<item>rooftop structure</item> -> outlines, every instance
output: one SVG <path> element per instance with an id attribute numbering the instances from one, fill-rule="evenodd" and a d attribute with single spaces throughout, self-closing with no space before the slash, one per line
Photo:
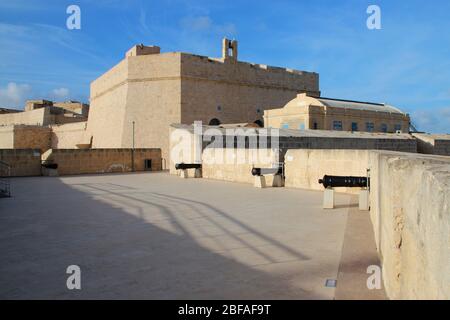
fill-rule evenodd
<path id="1" fill-rule="evenodd" d="M 23 125 L 42 126 L 87 121 L 89 110 L 89 105 L 76 101 L 56 102 L 40 99 L 42 100 L 27 100 L 23 110 L 10 109 L 0 108 L 0 126 Z"/>
<path id="2" fill-rule="evenodd" d="M 367 102 L 362 102 L 351 100 L 334 99 L 322 97 L 315 97 L 304 93 L 299 95 L 288 103 L 282 108 L 266 110 L 264 114 L 265 126 L 271 127 L 296 129 L 300 130 L 309 129 L 316 129 L 340 131 L 359 131 L 393 133 L 398 131 L 408 133 L 410 125 L 410 120 L 409 115 L 397 108 L 387 104 Z"/>
<path id="3" fill-rule="evenodd" d="M 21 112 L 20 110 L 7 108 L 0 108 L 0 114 L 5 114 L 14 113 Z"/>

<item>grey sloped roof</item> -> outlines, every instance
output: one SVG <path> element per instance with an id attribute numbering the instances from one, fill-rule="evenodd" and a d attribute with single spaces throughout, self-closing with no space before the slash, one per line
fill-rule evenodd
<path id="1" fill-rule="evenodd" d="M 370 111 L 383 112 L 394 113 L 405 114 L 400 110 L 390 105 L 386 104 L 375 103 L 367 102 L 363 102 L 348 100 L 334 99 L 321 97 L 316 99 L 326 106 L 337 108 L 343 108 L 361 110 L 366 110 Z"/>

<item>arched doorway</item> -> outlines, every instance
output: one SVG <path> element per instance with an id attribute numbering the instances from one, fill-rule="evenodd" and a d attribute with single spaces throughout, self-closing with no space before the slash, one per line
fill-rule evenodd
<path id="1" fill-rule="evenodd" d="M 216 118 L 214 118 L 210 120 L 208 125 L 213 126 L 217 126 L 221 124 L 220 120 Z"/>

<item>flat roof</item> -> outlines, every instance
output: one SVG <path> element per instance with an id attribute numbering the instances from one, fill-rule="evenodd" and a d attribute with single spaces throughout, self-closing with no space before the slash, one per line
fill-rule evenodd
<path id="1" fill-rule="evenodd" d="M 277 129 L 279 133 L 279 137 L 296 137 L 303 138 L 301 137 L 336 138 L 349 138 L 372 139 L 414 139 L 410 134 L 404 133 L 399 134 L 395 133 L 369 132 L 360 132 L 324 130 L 306 130 L 284 129 Z M 277 128 L 262 128 L 230 126 L 225 124 L 226 127 L 216 126 L 210 126 L 204 125 L 202 130 L 213 129 L 220 130 L 226 136 L 226 130 L 235 129 L 240 129 L 241 132 L 238 131 L 236 135 L 245 135 L 246 130 L 255 130 L 257 134 L 262 130 L 269 130 L 270 135 L 270 129 L 275 129 Z M 193 125 L 181 124 L 172 124 L 170 127 L 187 130 L 191 133 L 193 133 L 194 129 Z M 265 131 L 260 132 L 264 133 Z"/>
<path id="2" fill-rule="evenodd" d="M 450 134 L 437 134 L 419 133 L 415 133 L 412 135 L 423 138 L 427 138 L 435 140 L 450 140 Z"/>

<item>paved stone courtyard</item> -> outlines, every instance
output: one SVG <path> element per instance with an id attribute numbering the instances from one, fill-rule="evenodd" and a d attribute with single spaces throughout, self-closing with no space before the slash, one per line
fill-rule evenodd
<path id="1" fill-rule="evenodd" d="M 12 198 L 0 199 L 0 248 L 2 257 L 0 267 L 0 298 L 5 299 L 55 299 L 138 298 L 151 299 L 334 299 L 341 283 L 339 279 L 337 289 L 325 286 L 326 279 L 338 279 L 341 257 L 348 256 L 366 268 L 356 255 L 343 255 L 342 248 L 353 248 L 351 243 L 344 246 L 347 222 L 351 211 L 355 211 L 355 196 L 337 195 L 338 208 L 332 211 L 321 210 L 322 192 L 282 188 L 257 189 L 249 185 L 202 179 L 183 179 L 164 173 L 135 174 L 87 175 L 82 176 L 17 178 L 12 179 Z M 81 269 L 81 290 L 67 290 L 66 285 L 66 267 L 77 264 Z M 350 284 L 353 270 L 346 273 L 342 287 L 356 287 Z M 372 249 L 354 252 L 367 258 L 367 252 L 373 257 Z"/>

